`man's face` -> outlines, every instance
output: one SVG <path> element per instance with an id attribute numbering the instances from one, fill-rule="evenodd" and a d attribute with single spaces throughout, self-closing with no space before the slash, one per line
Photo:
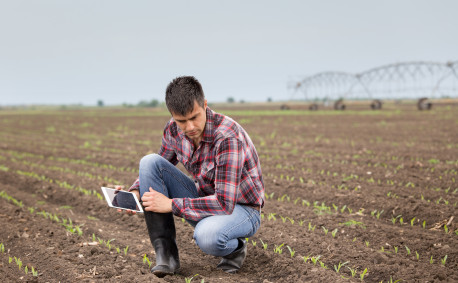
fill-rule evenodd
<path id="1" fill-rule="evenodd" d="M 202 139 L 206 121 L 206 115 L 207 101 L 205 100 L 203 109 L 195 100 L 194 103 L 193 111 L 184 116 L 177 114 L 172 113 L 172 116 L 180 129 L 182 130 L 185 135 L 191 139 L 197 144 Z"/>

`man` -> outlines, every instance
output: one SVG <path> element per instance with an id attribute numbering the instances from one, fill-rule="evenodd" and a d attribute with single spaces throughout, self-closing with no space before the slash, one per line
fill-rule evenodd
<path id="1" fill-rule="evenodd" d="M 151 271 L 159 277 L 175 273 L 180 266 L 173 215 L 185 218 L 195 229 L 193 238 L 200 249 L 207 254 L 223 257 L 217 267 L 229 273 L 236 273 L 240 268 L 247 254 L 247 245 L 245 238 L 254 235 L 260 226 L 260 211 L 265 202 L 263 181 L 259 159 L 255 148 L 250 138 L 243 128 L 229 117 L 214 112 L 207 105 L 201 85 L 194 77 L 187 76 L 174 79 L 166 89 L 166 105 L 173 118 L 165 126 L 161 147 L 158 153 L 145 156 L 140 162 L 139 177 L 129 190 L 141 197 L 148 232 L 156 253 L 156 264 Z M 182 163 L 192 176 L 194 181 L 175 167 L 178 162 Z"/>

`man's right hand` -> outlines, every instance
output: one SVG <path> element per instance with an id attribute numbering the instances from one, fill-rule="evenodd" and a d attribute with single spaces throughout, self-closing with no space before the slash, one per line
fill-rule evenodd
<path id="1" fill-rule="evenodd" d="M 129 215 L 135 215 L 136 213 L 136 211 L 129 210 L 117 209 L 117 211 L 122 213 L 123 212 Z M 136 195 L 138 200 L 140 200 L 140 195 L 138 190 L 132 190 L 131 192 L 135 194 Z M 122 187 L 120 186 L 115 186 L 115 189 L 118 190 L 122 190 Z"/>

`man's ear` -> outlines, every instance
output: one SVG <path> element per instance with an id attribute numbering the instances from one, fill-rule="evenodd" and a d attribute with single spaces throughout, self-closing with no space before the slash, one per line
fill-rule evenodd
<path id="1" fill-rule="evenodd" d="M 204 103 L 204 110 L 208 109 L 207 108 L 207 101 L 205 98 Z"/>

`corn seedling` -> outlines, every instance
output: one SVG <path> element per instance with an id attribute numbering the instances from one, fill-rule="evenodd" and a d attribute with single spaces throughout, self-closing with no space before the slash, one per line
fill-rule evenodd
<path id="1" fill-rule="evenodd" d="M 310 231 L 314 231 L 316 227 L 316 225 L 313 225 L 313 227 L 310 221 L 308 224 L 308 230 Z"/>
<path id="2" fill-rule="evenodd" d="M 262 244 L 264 250 L 266 250 L 268 246 L 268 244 L 263 242 L 261 238 L 260 241 Z"/>
<path id="3" fill-rule="evenodd" d="M 384 210 L 380 210 L 382 211 L 377 212 L 376 217 L 378 220 L 380 217 L 382 213 L 383 215 Z"/>
<path id="4" fill-rule="evenodd" d="M 416 251 L 415 250 L 416 255 L 416 259 L 419 260 L 419 256 L 420 256 L 418 252 Z"/>
<path id="5" fill-rule="evenodd" d="M 257 242 L 253 240 L 251 240 L 253 247 L 256 247 Z"/>
<path id="6" fill-rule="evenodd" d="M 310 258 L 314 265 L 316 265 L 317 262 L 321 256 L 320 255 L 316 257 L 312 257 Z"/>
<path id="7" fill-rule="evenodd" d="M 9 257 L 8 262 L 10 265 L 12 263 L 13 259 L 12 257 Z"/>
<path id="8" fill-rule="evenodd" d="M 408 255 L 412 254 L 411 253 L 410 249 L 406 246 L 405 247 Z"/>
<path id="9" fill-rule="evenodd" d="M 274 252 L 275 253 L 281 254 L 283 250 L 282 251 L 282 246 L 285 244 L 283 243 L 280 245 L 279 246 L 275 245 Z"/>
<path id="10" fill-rule="evenodd" d="M 191 281 L 192 281 L 194 277 L 198 276 L 200 274 L 196 274 L 193 276 L 188 278 L 187 276 L 185 279 L 185 283 L 191 283 Z"/>
<path id="11" fill-rule="evenodd" d="M 303 256 L 304 263 L 308 263 L 307 262 L 310 257 L 310 255 L 306 256 Z"/>
<path id="12" fill-rule="evenodd" d="M 129 247 L 127 246 L 126 246 L 123 251 L 124 251 L 124 255 L 127 255 L 127 252 Z"/>
<path id="13" fill-rule="evenodd" d="M 333 238 L 335 238 L 338 231 L 337 227 L 336 229 L 334 229 L 331 233 Z"/>
<path id="14" fill-rule="evenodd" d="M 326 229 L 323 225 L 322 228 L 326 236 L 328 233 L 328 229 Z"/>
<path id="15" fill-rule="evenodd" d="M 144 254 L 143 261 L 144 265 L 146 262 L 150 268 L 151 266 L 151 262 L 147 256 L 147 254 Z"/>
<path id="16" fill-rule="evenodd" d="M 366 248 L 367 247 L 369 247 L 370 242 L 369 241 L 365 241 Z"/>
<path id="17" fill-rule="evenodd" d="M 415 217 L 411 219 L 410 222 L 411 226 L 415 225 L 414 224 L 414 220 L 415 222 L 416 217 Z"/>
<path id="18" fill-rule="evenodd" d="M 447 235 L 449 230 L 447 226 L 447 225 L 444 225 L 444 230 Z"/>
<path id="19" fill-rule="evenodd" d="M 346 268 L 349 269 L 351 273 L 351 276 L 354 277 L 355 277 L 356 273 L 357 273 L 357 269 L 355 268 L 353 269 L 349 267 Z"/>
<path id="20" fill-rule="evenodd" d="M 320 266 L 324 269 L 328 269 L 328 268 L 325 264 L 324 262 L 320 261 L 319 260 Z"/>
<path id="21" fill-rule="evenodd" d="M 295 250 L 289 246 L 287 246 L 288 249 L 290 253 L 291 258 L 292 256 L 293 258 L 295 254 Z"/>
<path id="22" fill-rule="evenodd" d="M 434 262 L 433 256 L 431 256 L 430 259 L 429 263 L 430 261 L 430 265 L 431 264 L 435 263 Z"/>
<path id="23" fill-rule="evenodd" d="M 398 247 L 396 246 L 394 246 L 395 253 L 397 254 L 398 252 Z"/>
<path id="24" fill-rule="evenodd" d="M 447 259 L 447 255 L 445 255 L 444 258 L 441 259 L 441 263 L 444 267 Z"/>
<path id="25" fill-rule="evenodd" d="M 362 282 L 368 270 L 366 267 L 362 273 L 360 273 L 360 279 Z"/>
<path id="26" fill-rule="evenodd" d="M 340 263 L 336 266 L 335 264 L 334 267 L 335 270 L 338 274 L 340 271 L 341 267 L 342 267 L 348 263 L 349 263 L 348 261 L 343 263 L 339 262 Z"/>
<path id="27" fill-rule="evenodd" d="M 39 276 L 38 275 L 38 270 L 36 270 L 32 265 L 32 275 L 35 277 Z"/>
<path id="28" fill-rule="evenodd" d="M 120 250 L 121 251 L 119 247 L 116 247 L 116 251 L 119 255 L 120 254 Z"/>
<path id="29" fill-rule="evenodd" d="M 28 268 L 29 267 L 25 266 L 24 271 L 27 276 L 28 273 Z"/>
<path id="30" fill-rule="evenodd" d="M 0 252 L 3 253 L 4 253 L 5 248 L 4 250 L 4 244 L 2 243 L 0 243 Z"/>
<path id="31" fill-rule="evenodd" d="M 423 221 L 422 224 L 422 228 L 425 229 L 426 225 L 426 221 Z"/>

